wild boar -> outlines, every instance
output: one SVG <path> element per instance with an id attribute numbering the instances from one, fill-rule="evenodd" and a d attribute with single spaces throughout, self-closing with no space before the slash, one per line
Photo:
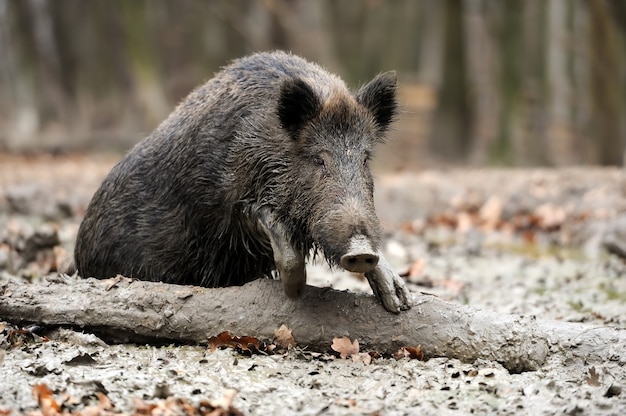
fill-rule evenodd
<path id="1" fill-rule="evenodd" d="M 396 111 L 396 73 L 382 73 L 352 94 L 341 79 L 318 66 L 290 53 L 259 53 L 235 61 L 191 93 L 162 124 L 138 144 L 113 168 L 91 200 L 78 233 L 74 260 L 82 277 L 106 278 L 120 274 L 138 279 L 214 287 L 237 285 L 278 272 L 287 296 L 298 297 L 306 286 L 306 261 L 312 253 L 322 253 L 330 265 L 364 274 L 385 308 L 395 313 L 410 307 L 410 295 L 402 280 L 380 254 L 381 228 L 373 203 L 373 179 L 368 165 L 376 144 L 382 141 Z"/>

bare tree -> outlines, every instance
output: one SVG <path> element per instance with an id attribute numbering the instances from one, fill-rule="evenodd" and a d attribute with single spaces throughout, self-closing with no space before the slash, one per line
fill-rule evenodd
<path id="1" fill-rule="evenodd" d="M 591 36 L 589 45 L 591 53 L 591 72 L 593 128 L 594 133 L 593 140 L 598 146 L 598 161 L 603 164 L 620 164 L 622 160 L 621 150 L 624 145 L 624 134 L 622 130 L 622 119 L 624 115 L 623 90 L 616 86 L 623 77 L 624 64 L 619 62 L 617 34 L 610 15 L 607 2 L 588 0 L 587 4 L 589 8 L 591 27 Z"/>
<path id="2" fill-rule="evenodd" d="M 495 48 L 492 35 L 488 29 L 487 15 L 485 12 L 486 0 L 464 0 L 464 23 L 465 29 L 464 46 L 466 50 L 468 86 L 469 90 L 470 110 L 473 116 L 472 120 L 470 160 L 475 164 L 481 165 L 487 162 L 489 151 L 497 138 L 499 114 L 500 107 L 497 86 L 499 82 L 495 58 Z"/>
<path id="3" fill-rule="evenodd" d="M 552 163 L 556 165 L 572 165 L 575 161 L 571 113 L 571 104 L 573 100 L 570 77 L 568 69 L 569 65 L 569 55 L 567 26 L 567 18 L 570 11 L 571 2 L 549 1 L 547 5 L 548 21 L 546 37 L 547 72 L 548 100 L 548 126 L 546 140 L 546 147 Z"/>

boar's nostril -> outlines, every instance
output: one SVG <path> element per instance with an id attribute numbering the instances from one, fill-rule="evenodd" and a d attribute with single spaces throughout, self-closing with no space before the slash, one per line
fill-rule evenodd
<path id="1" fill-rule="evenodd" d="M 356 254 L 352 253 L 347 255 L 342 256 L 340 263 L 343 268 L 347 270 L 352 272 L 363 273 L 368 272 L 375 268 L 378 262 L 378 255 L 371 253 L 366 253 Z"/>
<path id="2" fill-rule="evenodd" d="M 372 246 L 371 241 L 363 235 L 353 236 L 349 241 L 347 253 L 342 255 L 340 261 L 340 265 L 345 269 L 352 272 L 362 273 L 369 272 L 377 266 L 379 257 L 376 251 Z"/>

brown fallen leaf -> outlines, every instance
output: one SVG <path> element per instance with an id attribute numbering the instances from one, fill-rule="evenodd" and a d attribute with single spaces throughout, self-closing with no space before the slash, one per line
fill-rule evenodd
<path id="1" fill-rule="evenodd" d="M 341 406 L 347 408 L 352 408 L 357 406 L 357 401 L 354 399 L 350 399 L 336 398 L 333 402 L 339 406 Z"/>
<path id="2" fill-rule="evenodd" d="M 106 410 L 110 410 L 114 408 L 114 406 L 106 394 L 105 394 L 101 392 L 97 392 L 96 394 L 99 400 L 100 406 L 102 409 Z"/>
<path id="3" fill-rule="evenodd" d="M 589 375 L 586 379 L 587 384 L 591 385 L 592 386 L 600 386 L 600 378 L 598 373 L 593 365 L 589 370 L 588 370 L 589 374 Z"/>
<path id="4" fill-rule="evenodd" d="M 476 222 L 474 215 L 465 211 L 457 213 L 457 222 L 456 231 L 460 233 L 466 233 L 471 230 L 474 226 Z"/>
<path id="5" fill-rule="evenodd" d="M 81 404 L 81 402 L 80 398 L 73 396 L 67 392 L 63 392 L 58 396 L 56 400 L 58 404 L 59 404 L 61 408 L 75 407 Z"/>
<path id="6" fill-rule="evenodd" d="M 352 356 L 354 354 L 359 354 L 359 344 L 356 338 L 353 342 L 347 337 L 345 336 L 340 338 L 335 337 L 331 346 L 333 350 L 339 353 L 341 358 L 345 359 Z"/>
<path id="7" fill-rule="evenodd" d="M 424 360 L 424 355 L 421 349 L 421 344 L 415 347 L 407 346 L 401 348 L 396 352 L 392 354 L 394 359 L 399 360 L 403 358 L 416 359 L 422 361 Z"/>
<path id="8" fill-rule="evenodd" d="M 534 231 L 526 230 L 522 232 L 522 238 L 526 243 L 530 244 L 534 244 L 536 241 L 536 234 Z"/>
<path id="9" fill-rule="evenodd" d="M 149 403 L 137 397 L 133 397 L 132 400 L 133 407 L 136 415 L 151 415 L 152 411 L 158 406 L 154 403 Z"/>
<path id="10" fill-rule="evenodd" d="M 276 345 L 284 349 L 292 348 L 296 346 L 296 342 L 292 334 L 292 330 L 283 324 L 279 328 L 274 331 Z"/>
<path id="11" fill-rule="evenodd" d="M 151 403 L 138 398 L 133 398 L 134 415 L 154 416 L 158 415 L 219 416 L 243 416 L 242 412 L 232 406 L 232 402 L 238 391 L 231 389 L 226 389 L 223 394 L 222 398 L 214 400 L 203 400 L 198 403 L 197 407 L 193 406 L 184 399 L 169 397 L 166 399 Z"/>
<path id="12" fill-rule="evenodd" d="M 114 288 L 123 280 L 124 280 L 124 276 L 117 274 L 116 276 L 112 278 L 106 279 L 107 282 L 106 291 L 109 291 Z"/>
<path id="13" fill-rule="evenodd" d="M 353 363 L 357 363 L 361 362 L 366 365 L 370 364 L 372 360 L 372 356 L 368 353 L 355 353 L 357 354 L 352 354 L 351 357 Z"/>
<path id="14" fill-rule="evenodd" d="M 493 196 L 487 200 L 480 209 L 478 214 L 480 219 L 483 231 L 488 232 L 495 230 L 501 221 L 501 217 L 503 209 L 503 203 L 501 199 L 497 196 Z"/>
<path id="15" fill-rule="evenodd" d="M 412 279 L 421 277 L 423 273 L 425 267 L 425 263 L 424 259 L 419 258 L 421 259 L 417 259 L 410 265 L 407 277 L 408 277 L 410 281 Z"/>
<path id="16" fill-rule="evenodd" d="M 113 412 L 114 406 L 108 397 L 104 393 L 100 392 L 96 392 L 98 399 L 98 403 L 87 407 L 79 411 L 72 413 L 74 414 L 82 416 L 97 416 L 110 415 L 121 414 Z M 63 413 L 65 416 L 66 412 Z"/>
<path id="17" fill-rule="evenodd" d="M 240 352 L 247 352 L 251 353 L 265 350 L 265 346 L 257 338 L 246 336 L 232 336 L 229 331 L 225 331 L 214 337 L 210 337 L 208 341 L 208 346 L 212 353 L 218 348 L 227 347 L 235 349 Z"/>
<path id="18" fill-rule="evenodd" d="M 232 407 L 232 403 L 238 391 L 234 389 L 225 389 L 222 394 L 222 398 L 210 401 L 209 400 L 209 405 L 216 409 L 220 409 L 226 412 L 230 409 L 235 409 Z M 232 413 L 216 413 L 222 415 L 227 415 Z"/>
<path id="19" fill-rule="evenodd" d="M 453 214 L 447 213 L 443 213 L 432 217 L 428 220 L 429 224 L 436 226 L 444 226 L 450 228 L 457 228 L 457 217 Z"/>
<path id="20" fill-rule="evenodd" d="M 539 218 L 539 222 L 542 229 L 547 230 L 553 230 L 559 228 L 565 221 L 567 217 L 567 213 L 564 208 L 554 206 L 553 204 L 547 203 L 536 208 L 534 214 Z"/>
<path id="21" fill-rule="evenodd" d="M 34 398 L 37 402 L 41 412 L 43 416 L 54 416 L 58 415 L 60 411 L 60 407 L 58 403 L 54 399 L 52 391 L 44 384 L 37 384 L 33 386 L 32 391 Z"/>

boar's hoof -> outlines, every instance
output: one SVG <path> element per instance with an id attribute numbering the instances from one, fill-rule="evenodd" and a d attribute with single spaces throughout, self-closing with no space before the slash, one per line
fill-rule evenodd
<path id="1" fill-rule="evenodd" d="M 380 253 L 378 264 L 374 270 L 364 273 L 375 295 L 387 310 L 394 313 L 398 313 L 403 310 L 407 310 L 411 308 L 412 297 L 410 292 L 406 286 L 403 279 L 396 273 Z"/>
<path id="2" fill-rule="evenodd" d="M 348 252 L 341 257 L 340 262 L 341 267 L 348 271 L 358 273 L 366 273 L 374 269 L 377 265 L 379 260 L 379 256 L 376 251 L 372 248 L 370 241 L 365 236 L 359 235 L 358 236 L 352 237 L 349 243 L 349 247 Z"/>
<path id="3" fill-rule="evenodd" d="M 279 274 L 282 282 L 284 291 L 287 296 L 291 298 L 296 298 L 300 297 L 303 293 L 306 286 L 306 270 L 302 267 L 294 269 L 287 269 L 279 270 Z"/>

